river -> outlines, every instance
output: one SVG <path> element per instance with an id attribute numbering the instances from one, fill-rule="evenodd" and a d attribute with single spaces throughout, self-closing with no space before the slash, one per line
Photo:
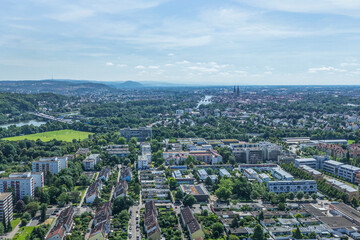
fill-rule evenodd
<path id="1" fill-rule="evenodd" d="M 197 109 L 202 105 L 207 105 L 212 103 L 211 100 L 212 96 L 208 95 L 207 94 L 204 98 L 199 101 L 197 106 L 196 109 Z"/>
<path id="2" fill-rule="evenodd" d="M 5 128 L 7 129 L 9 126 L 14 125 L 18 127 L 24 126 L 25 125 L 29 125 L 40 126 L 44 124 L 46 124 L 46 122 L 42 121 L 30 120 L 32 121 L 22 122 L 16 123 L 12 123 L 8 124 L 0 125 L 0 127 Z"/>

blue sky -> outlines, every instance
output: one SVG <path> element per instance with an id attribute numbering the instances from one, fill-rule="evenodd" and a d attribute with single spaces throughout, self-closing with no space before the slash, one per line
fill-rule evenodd
<path id="1" fill-rule="evenodd" d="M 123 81 L 127 80 L 172 82 L 191 84 L 230 84 L 360 84 L 360 0 L 224 0 L 220 1 L 206 0 L 55 0 L 2 0 L 0 11 L 0 80 L 19 80 L 30 79 L 63 78 L 105 81 Z"/>

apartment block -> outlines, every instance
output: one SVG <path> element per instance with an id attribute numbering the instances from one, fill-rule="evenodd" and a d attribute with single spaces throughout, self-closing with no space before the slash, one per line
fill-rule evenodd
<path id="1" fill-rule="evenodd" d="M 10 190 L 9 188 L 13 189 L 14 191 L 15 200 L 23 199 L 26 195 L 33 199 L 34 195 L 34 182 L 33 178 L 30 174 L 30 173 L 20 176 L 10 177 L 4 178 L 0 178 L 0 192 L 7 192 Z"/>
<path id="2" fill-rule="evenodd" d="M 41 158 L 37 161 L 33 161 L 32 164 L 32 172 L 42 172 L 46 175 L 49 172 L 53 174 L 55 174 L 59 173 L 62 168 L 61 167 L 63 164 L 64 163 L 56 158 Z"/>
<path id="3" fill-rule="evenodd" d="M 15 173 L 11 173 L 9 176 L 9 178 L 14 178 L 31 177 L 33 178 L 34 188 L 39 187 L 43 187 L 44 185 L 44 176 L 43 172 L 17 172 Z"/>
<path id="4" fill-rule="evenodd" d="M 152 128 L 148 127 L 141 127 L 137 129 L 125 128 L 120 130 L 120 133 L 122 137 L 126 138 L 127 141 L 130 141 L 131 138 L 136 138 L 138 142 L 145 142 L 147 138 L 152 138 Z"/>
<path id="5" fill-rule="evenodd" d="M 122 145 L 110 145 L 106 147 L 106 151 L 109 155 L 110 156 L 124 157 L 128 157 L 130 154 L 129 148 L 128 145 L 124 144 Z"/>
<path id="6" fill-rule="evenodd" d="M 309 194 L 318 192 L 317 191 L 317 185 L 315 180 L 301 180 L 295 181 L 271 181 L 267 182 L 267 186 L 269 190 L 269 191 L 277 193 L 285 193 L 292 192 L 297 193 L 298 191 L 302 191 L 305 193 L 309 193 Z"/>
<path id="7" fill-rule="evenodd" d="M 183 226 L 186 226 L 187 229 L 189 234 L 189 238 L 192 240 L 198 239 L 202 239 L 206 236 L 205 235 L 201 227 L 201 226 L 197 220 L 194 216 L 191 209 L 188 207 L 186 207 L 181 209 L 180 216 Z"/>
<path id="8" fill-rule="evenodd" d="M 211 149 L 207 149 L 209 150 L 199 151 L 190 151 L 189 154 L 190 156 L 194 156 L 194 157 L 196 161 L 205 162 L 206 164 L 210 164 L 212 165 L 220 163 L 223 159 L 221 155 L 215 150 Z"/>
<path id="9" fill-rule="evenodd" d="M 6 223 L 6 224 L 11 222 L 13 219 L 13 204 L 12 193 L 10 192 L 3 192 L 5 193 L 0 193 L 0 220 Z"/>
<path id="10" fill-rule="evenodd" d="M 274 177 L 280 180 L 284 180 L 289 181 L 294 179 L 294 177 L 289 173 L 278 167 L 279 168 L 275 168 L 271 169 L 271 172 Z"/>
<path id="11" fill-rule="evenodd" d="M 223 168 L 219 170 L 219 175 L 222 177 L 226 176 L 227 177 L 231 177 L 230 173 L 225 169 Z"/>

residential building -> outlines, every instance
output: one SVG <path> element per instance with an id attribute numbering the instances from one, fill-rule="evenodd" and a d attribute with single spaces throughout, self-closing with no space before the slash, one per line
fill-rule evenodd
<path id="1" fill-rule="evenodd" d="M 90 231 L 89 239 L 96 240 L 102 239 L 106 239 L 107 235 L 110 231 L 111 227 L 110 217 L 112 212 L 111 209 L 111 202 L 105 202 L 97 211 L 94 216 L 91 232 Z"/>
<path id="2" fill-rule="evenodd" d="M 284 170 L 278 167 L 279 168 L 275 168 L 271 169 L 271 172 L 274 177 L 280 180 L 284 180 L 289 181 L 294 179 L 294 177 L 290 174 Z"/>
<path id="3" fill-rule="evenodd" d="M 74 208 L 70 206 L 61 211 L 57 219 L 56 220 L 55 224 L 48 234 L 45 239 L 48 240 L 61 240 L 65 238 L 66 233 L 68 233 L 71 231 L 73 222 Z"/>
<path id="4" fill-rule="evenodd" d="M 126 144 L 122 145 L 110 145 L 106 147 L 106 151 L 109 155 L 110 156 L 116 156 L 121 158 L 122 157 L 127 157 L 131 154 L 130 153 L 128 145 L 124 145 Z"/>
<path id="5" fill-rule="evenodd" d="M 76 151 L 75 156 L 77 157 L 81 155 L 87 156 L 90 152 L 91 152 L 89 148 L 80 148 Z"/>
<path id="6" fill-rule="evenodd" d="M 222 167 L 219 171 L 219 175 L 222 177 L 226 176 L 227 177 L 231 177 L 230 173 L 225 169 L 223 168 Z"/>
<path id="7" fill-rule="evenodd" d="M 197 200 L 199 202 L 207 202 L 210 196 L 209 192 L 203 184 L 193 185 L 187 185 L 184 184 L 180 185 L 180 190 L 185 194 L 190 194 L 194 196 Z"/>
<path id="8" fill-rule="evenodd" d="M 267 182 L 267 186 L 269 190 L 269 191 L 277 193 L 285 193 L 292 192 L 297 193 L 298 191 L 302 191 L 305 193 L 309 193 L 309 194 L 318 192 L 317 191 L 317 185 L 315 180 L 295 180 L 291 181 L 271 181 Z"/>
<path id="9" fill-rule="evenodd" d="M 208 176 L 208 175 L 205 169 L 200 169 L 197 171 L 198 177 L 199 175 L 200 180 L 205 181 Z"/>
<path id="10" fill-rule="evenodd" d="M 182 208 L 180 214 L 182 224 L 186 227 L 189 233 L 189 238 L 192 240 L 200 239 L 204 239 L 205 235 L 200 225 L 194 216 L 190 208 L 188 207 L 184 207 L 186 208 Z"/>
<path id="11" fill-rule="evenodd" d="M 322 173 L 306 165 L 301 165 L 303 166 L 299 167 L 307 173 L 314 177 L 315 181 L 316 180 L 322 179 Z"/>
<path id="12" fill-rule="evenodd" d="M 149 137 L 151 140 L 152 136 L 152 128 L 150 127 L 141 127 L 137 129 L 135 129 L 125 128 L 120 130 L 120 133 L 122 137 L 126 138 L 127 141 L 130 141 L 131 138 L 136 138 L 138 142 L 145 142 Z"/>
<path id="13" fill-rule="evenodd" d="M 180 170 L 176 170 L 172 172 L 172 177 L 176 178 L 174 179 L 182 178 L 182 174 L 181 174 Z"/>
<path id="14" fill-rule="evenodd" d="M 83 160 L 82 164 L 83 163 L 84 170 L 94 170 L 96 164 L 100 162 L 100 155 L 98 154 L 92 154 L 88 156 Z"/>
<path id="15" fill-rule="evenodd" d="M 126 196 L 128 188 L 128 184 L 126 180 L 120 180 L 117 184 L 114 190 L 113 196 L 114 198 Z"/>
<path id="16" fill-rule="evenodd" d="M 145 155 L 139 155 L 138 157 L 137 168 L 140 169 L 147 169 L 149 165 L 147 164 L 149 164 L 148 157 Z"/>
<path id="17" fill-rule="evenodd" d="M 314 169 L 317 167 L 317 160 L 313 158 L 303 158 L 299 159 L 295 159 L 294 164 L 295 167 L 299 167 L 305 165 Z"/>
<path id="18" fill-rule="evenodd" d="M 9 176 L 9 178 L 13 178 L 32 177 L 33 179 L 34 188 L 39 187 L 43 187 L 44 185 L 44 173 L 42 172 L 26 172 L 20 173 L 22 172 L 18 172 L 14 173 L 11 173 Z"/>
<path id="19" fill-rule="evenodd" d="M 244 175 L 249 179 L 254 179 L 258 176 L 257 172 L 253 169 L 251 168 L 247 168 L 249 169 L 244 169 Z"/>
<path id="20" fill-rule="evenodd" d="M 338 169 L 338 176 L 345 179 L 346 180 L 352 183 L 356 182 L 355 181 L 355 178 L 356 174 L 360 172 L 360 168 L 350 165 L 346 164 L 342 164 Z"/>
<path id="21" fill-rule="evenodd" d="M 31 198 L 35 197 L 34 196 L 34 182 L 33 178 L 29 172 L 28 174 L 24 174 L 21 176 L 2 178 L 0 178 L 0 192 L 8 192 L 11 187 L 14 191 L 15 200 L 23 199 L 25 196 L 29 196 Z"/>
<path id="22" fill-rule="evenodd" d="M 130 167 L 126 167 L 121 169 L 120 178 L 121 180 L 125 180 L 129 182 L 131 180 L 132 176 L 131 168 Z"/>
<path id="23" fill-rule="evenodd" d="M 13 219 L 13 202 L 12 193 L 10 192 L 3 192 L 1 193 L 0 194 L 0 220 L 6 224 L 10 223 Z"/>
<path id="24" fill-rule="evenodd" d="M 173 165 L 171 164 L 179 165 L 184 162 L 187 158 L 189 154 L 189 152 L 173 152 L 165 151 L 167 152 L 163 152 L 163 158 L 165 161 L 165 165 Z"/>
<path id="25" fill-rule="evenodd" d="M 102 186 L 102 181 L 99 179 L 98 179 L 92 183 L 89 187 L 85 197 L 85 202 L 88 203 L 93 203 L 96 197 L 99 197 L 101 188 Z"/>
<path id="26" fill-rule="evenodd" d="M 195 160 L 197 161 L 204 162 L 207 164 L 212 164 L 212 165 L 220 163 L 223 159 L 221 155 L 215 150 L 211 149 L 207 149 L 209 150 L 199 151 L 190 151 L 189 154 L 190 156 L 194 156 Z"/>
<path id="27" fill-rule="evenodd" d="M 37 161 L 33 161 L 32 164 L 32 172 L 43 172 L 45 176 L 48 172 L 55 174 L 59 173 L 62 168 L 60 167 L 63 165 L 63 161 L 61 161 L 55 157 L 56 158 L 41 158 Z"/>
<path id="28" fill-rule="evenodd" d="M 323 170 L 326 172 L 327 172 L 331 174 L 338 175 L 338 170 L 340 166 L 344 165 L 343 163 L 332 160 L 327 160 L 329 161 L 325 161 L 323 166 Z"/>
<path id="29" fill-rule="evenodd" d="M 150 201 L 145 204 L 144 219 L 144 227 L 147 237 L 148 238 L 152 240 L 160 240 L 161 238 L 161 231 L 160 227 L 158 223 L 158 210 L 156 206 L 154 201 Z"/>
<path id="30" fill-rule="evenodd" d="M 266 174 L 264 173 L 262 173 L 258 175 L 256 179 L 261 183 L 264 182 L 268 182 L 270 181 L 270 177 Z"/>
<path id="31" fill-rule="evenodd" d="M 279 155 L 277 160 L 279 164 L 280 163 L 284 163 L 289 164 L 294 163 L 295 159 L 296 158 L 292 155 Z"/>
<path id="32" fill-rule="evenodd" d="M 247 163 L 250 164 L 255 164 L 263 162 L 264 158 L 264 154 L 262 149 L 258 148 L 246 148 L 246 155 Z"/>
<path id="33" fill-rule="evenodd" d="M 140 144 L 141 155 L 142 154 L 150 154 L 150 156 L 152 152 L 151 150 L 151 146 L 149 142 L 144 142 Z"/>
<path id="34" fill-rule="evenodd" d="M 104 179 L 102 180 L 108 181 L 109 177 L 110 177 L 111 171 L 110 167 L 105 167 L 99 172 L 98 177 L 98 179 Z"/>

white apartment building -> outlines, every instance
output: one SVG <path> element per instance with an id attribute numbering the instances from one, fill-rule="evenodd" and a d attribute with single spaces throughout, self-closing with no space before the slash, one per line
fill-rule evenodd
<path id="1" fill-rule="evenodd" d="M 14 195 L 16 200 L 22 199 L 27 195 L 31 198 L 35 197 L 34 196 L 34 184 L 33 177 L 30 175 L 26 175 L 24 176 L 18 177 L 14 177 L 0 178 L 0 192 L 7 192 L 9 188 L 15 189 L 14 190 Z"/>
<path id="2" fill-rule="evenodd" d="M 317 191 L 317 185 L 315 180 L 300 180 L 296 181 L 271 181 L 267 182 L 267 186 L 270 192 L 274 192 L 278 194 L 281 193 L 285 193 L 292 192 L 297 193 L 298 191 L 302 191 L 305 193 L 309 193 L 309 194 L 318 192 Z"/>
<path id="3" fill-rule="evenodd" d="M 338 175 L 338 170 L 341 165 L 345 165 L 343 163 L 332 160 L 327 160 L 329 161 L 325 161 L 323 166 L 323 170 L 326 172 L 330 173 L 331 174 Z"/>
<path id="4" fill-rule="evenodd" d="M 207 172 L 203 169 L 199 169 L 197 172 L 198 175 L 201 181 L 202 179 L 203 181 L 206 180 L 206 179 L 208 176 Z"/>
<path id="5" fill-rule="evenodd" d="M 13 219 L 13 204 L 12 193 L 10 192 L 6 192 L 4 193 L 0 193 L 0 219 L 5 223 L 10 223 Z"/>
<path id="6" fill-rule="evenodd" d="M 360 172 L 360 168 L 350 165 L 346 164 L 342 164 L 338 169 L 338 176 L 343 178 L 352 183 L 354 183 L 355 179 L 356 173 Z"/>
<path id="7" fill-rule="evenodd" d="M 53 174 L 56 174 L 60 172 L 62 164 L 63 163 L 56 158 L 41 158 L 37 161 L 33 161 L 32 164 L 32 172 L 42 172 L 46 175 L 47 172 L 49 172 Z"/>
<path id="8" fill-rule="evenodd" d="M 31 177 L 33 178 L 34 188 L 39 187 L 41 187 L 41 189 L 44 185 L 44 173 L 42 172 L 18 172 L 16 173 L 11 173 L 9 176 L 9 178 L 16 178 L 27 177 Z"/>
<path id="9" fill-rule="evenodd" d="M 258 177 L 258 176 L 257 172 L 253 169 L 251 168 L 247 168 L 249 169 L 244 169 L 244 175 L 249 179 L 254 179 Z"/>
<path id="10" fill-rule="evenodd" d="M 148 163 L 149 163 L 147 155 L 139 155 L 138 158 L 138 169 L 144 169 L 148 168 Z"/>
<path id="11" fill-rule="evenodd" d="M 143 142 L 145 143 L 141 143 L 140 147 L 141 153 L 141 154 L 145 155 L 143 154 L 150 154 L 151 156 L 151 146 L 149 142 Z"/>
<path id="12" fill-rule="evenodd" d="M 294 163 L 295 167 L 305 166 L 303 165 L 305 165 L 314 169 L 316 169 L 317 165 L 317 160 L 313 158 L 304 158 L 300 159 L 295 159 Z"/>
<path id="13" fill-rule="evenodd" d="M 274 168 L 270 170 L 272 171 L 271 172 L 274 177 L 280 180 L 284 180 L 289 181 L 293 180 L 294 178 L 292 175 L 280 168 Z"/>
<path id="14" fill-rule="evenodd" d="M 225 177 L 231 177 L 230 173 L 225 169 L 223 168 L 219 170 L 219 173 L 221 177 L 227 176 Z"/>

